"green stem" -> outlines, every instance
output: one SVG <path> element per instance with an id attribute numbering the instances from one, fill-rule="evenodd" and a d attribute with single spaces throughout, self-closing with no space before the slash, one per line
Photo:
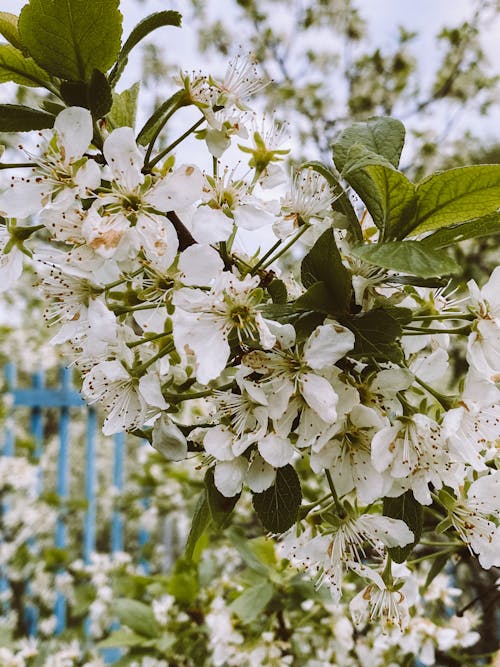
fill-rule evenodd
<path id="1" fill-rule="evenodd" d="M 37 167 L 36 163 L 26 162 L 23 162 L 19 163 L 0 163 L 0 170 L 7 169 L 16 168 Z"/>
<path id="2" fill-rule="evenodd" d="M 104 286 L 104 290 L 107 291 L 122 284 L 123 283 L 128 281 L 142 272 L 143 272 L 143 268 L 139 269 L 127 276 L 125 276 L 111 283 L 109 283 Z"/>
<path id="3" fill-rule="evenodd" d="M 414 376 L 417 383 L 419 384 L 440 403 L 445 410 L 449 410 L 453 408 L 456 402 L 455 398 L 451 398 L 442 394 L 434 389 L 429 385 L 420 379 L 416 376 Z"/>
<path id="4" fill-rule="evenodd" d="M 269 266 L 285 253 L 289 248 L 293 246 L 296 241 L 300 238 L 309 227 L 308 225 L 303 225 L 300 229 L 298 233 L 283 247 L 280 250 L 274 257 L 272 257 L 259 268 L 262 270 L 266 269 Z"/>
<path id="5" fill-rule="evenodd" d="M 216 391 L 224 391 L 232 387 L 234 383 L 230 382 L 222 386 L 196 392 L 192 392 L 184 394 L 178 394 L 166 391 L 162 392 L 166 400 L 172 403 L 176 403 L 194 399 L 206 397 L 212 395 Z"/>
<path id="6" fill-rule="evenodd" d="M 131 349 L 137 347 L 146 343 L 155 341 L 173 335 L 170 333 L 160 333 L 155 335 L 154 335 L 126 344 Z"/>
<path id="7" fill-rule="evenodd" d="M 325 473 L 332 496 L 338 513 L 340 517 L 346 516 L 337 494 L 330 471 L 327 469 L 325 469 Z"/>
<path id="8" fill-rule="evenodd" d="M 404 328 L 403 335 L 416 335 L 439 334 L 459 334 L 468 335 L 471 330 L 470 324 L 465 326 L 453 329 L 443 329 L 425 328 L 413 327 L 405 325 Z"/>
<path id="9" fill-rule="evenodd" d="M 172 342 L 170 345 L 167 345 L 163 348 L 155 355 L 146 361 L 142 364 L 133 369 L 133 373 L 137 376 L 143 373 L 148 368 L 158 360 L 171 352 L 175 350 L 175 346 Z"/>
<path id="10" fill-rule="evenodd" d="M 413 321 L 430 321 L 453 320 L 466 320 L 473 321 L 475 318 L 475 316 L 471 314 L 460 314 L 455 314 L 429 315 L 419 315 L 412 317 Z"/>
<path id="11" fill-rule="evenodd" d="M 264 257 L 260 258 L 256 265 L 255 264 L 252 268 L 251 274 L 254 275 L 258 271 L 261 266 L 267 259 L 267 258 L 271 256 L 274 251 L 279 247 L 282 242 L 283 241 L 279 240 L 262 256 Z"/>
<path id="12" fill-rule="evenodd" d="M 150 160 L 151 154 L 155 143 L 159 135 L 168 121 L 173 115 L 180 107 L 178 104 L 175 104 L 172 109 L 168 112 L 166 114 L 162 121 L 157 128 L 148 146 L 145 157 L 144 162 L 144 169 L 148 171 L 152 169 L 157 162 L 161 159 L 161 153 L 155 157 L 155 158 L 151 163 Z"/>
<path id="13" fill-rule="evenodd" d="M 158 304 L 139 304 L 139 305 L 127 307 L 123 306 L 110 307 L 116 315 L 122 315 L 130 312 L 134 312 L 138 311 L 158 308 Z"/>
<path id="14" fill-rule="evenodd" d="M 423 561 L 433 559 L 442 555 L 452 552 L 454 550 L 451 546 L 450 548 L 444 549 L 439 550 L 430 554 L 425 555 L 418 558 L 407 561 L 407 565 L 413 565 Z"/>
<path id="15" fill-rule="evenodd" d="M 180 136 L 180 137 L 170 144 L 157 155 L 155 157 L 149 164 L 148 167 L 151 169 L 164 157 L 174 149 L 178 145 L 183 141 L 201 125 L 205 121 L 205 117 L 202 117 Z"/>

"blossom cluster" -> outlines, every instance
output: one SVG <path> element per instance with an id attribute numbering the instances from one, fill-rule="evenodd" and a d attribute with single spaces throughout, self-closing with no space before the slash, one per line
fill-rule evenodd
<path id="1" fill-rule="evenodd" d="M 393 560 L 396 552 L 419 542 L 416 526 L 387 508 L 403 497 L 426 517 L 426 531 L 454 534 L 486 568 L 500 565 L 500 476 L 496 446 L 500 433 L 500 267 L 482 289 L 471 281 L 466 300 L 456 301 L 430 287 L 410 287 L 393 271 L 378 269 L 351 254 L 354 238 L 333 213 L 337 194 L 326 178 L 310 166 L 300 170 L 286 186 L 284 131 L 251 117 L 245 100 L 262 86 L 252 63 L 239 56 L 220 80 L 200 74 L 181 74 L 180 105 L 195 105 L 203 117 L 192 131 L 205 141 L 214 167 L 208 171 L 174 158 L 175 143 L 153 156 L 154 138 L 144 150 L 131 127 L 97 128 L 89 109 L 68 106 L 57 115 L 53 131 L 41 132 L 35 146 L 23 148 L 32 164 L 6 182 L 0 197 L 0 281 L 2 290 L 10 290 L 21 274 L 24 262 L 33 262 L 46 303 L 45 318 L 55 330 L 52 343 L 66 344 L 72 364 L 83 374 L 83 397 L 104 410 L 104 434 L 128 431 L 149 438 L 155 448 L 174 461 L 193 456 L 212 472 L 215 492 L 236 502 L 243 489 L 251 490 L 256 505 L 298 478 L 294 470 L 305 459 L 313 473 L 325 481 L 322 492 L 301 507 L 292 497 L 291 524 L 262 522 L 274 534 L 289 531 L 281 545 L 283 555 L 330 588 L 334 601 L 340 601 L 347 572 L 359 575 L 367 584 L 350 604 L 353 621 L 362 627 L 368 618 L 380 617 L 386 626 L 406 628 L 413 597 Z M 341 249 L 338 284 L 347 279 L 354 294 L 337 315 L 312 299 L 307 271 L 285 273 L 277 260 L 300 239 L 315 250 L 321 233 L 331 232 L 332 241 Z M 363 343 L 389 312 L 407 316 L 397 336 L 401 356 L 383 358 Z M 453 333 L 467 336 L 467 376 L 454 397 L 443 394 Z M 220 162 L 230 147 L 249 157 L 246 169 Z M 245 250 L 249 244 L 258 247 L 264 230 L 277 240 L 268 252 Z M 446 329 L 447 322 L 466 325 Z"/>

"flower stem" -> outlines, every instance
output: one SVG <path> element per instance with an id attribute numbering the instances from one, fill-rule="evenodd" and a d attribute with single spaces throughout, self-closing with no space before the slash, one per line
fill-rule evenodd
<path id="1" fill-rule="evenodd" d="M 303 225 L 300 229 L 298 233 L 284 246 L 280 250 L 275 256 L 270 258 L 270 259 L 259 267 L 262 270 L 266 269 L 269 266 L 285 253 L 304 233 L 308 229 L 308 225 Z"/>
<path id="2" fill-rule="evenodd" d="M 23 162 L 19 163 L 0 163 L 0 170 L 6 169 L 17 168 L 21 168 L 34 167 L 38 166 L 34 163 L 28 162 Z"/>
<path id="3" fill-rule="evenodd" d="M 346 516 L 337 494 L 330 471 L 327 469 L 325 469 L 325 473 L 332 496 L 338 513 L 340 517 Z"/>
<path id="4" fill-rule="evenodd" d="M 204 121 L 206 117 L 202 117 L 196 122 L 177 139 L 156 155 L 154 159 L 149 162 L 148 166 L 151 170 L 159 161 L 169 153 L 178 145 L 183 141 L 201 125 Z"/>
<path id="5" fill-rule="evenodd" d="M 417 383 L 419 384 L 430 394 L 438 401 L 445 410 L 449 410 L 453 408 L 456 402 L 454 398 L 449 397 L 442 394 L 420 379 L 416 376 L 414 376 Z"/>

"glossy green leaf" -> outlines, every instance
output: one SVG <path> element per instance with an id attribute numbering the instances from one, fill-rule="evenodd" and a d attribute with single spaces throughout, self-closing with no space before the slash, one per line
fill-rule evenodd
<path id="1" fill-rule="evenodd" d="M 206 489 L 204 489 L 198 499 L 193 516 L 190 531 L 187 540 L 185 550 L 185 557 L 188 561 L 192 559 L 198 541 L 209 525 L 211 520 L 211 516 L 208 502 Z"/>
<path id="2" fill-rule="evenodd" d="M 402 563 L 407 559 L 413 548 L 420 540 L 423 527 L 423 506 L 416 501 L 411 490 L 396 498 L 384 498 L 383 505 L 383 515 L 404 521 L 412 531 L 414 535 L 414 541 L 404 547 L 397 547 L 389 548 L 388 551 L 391 557 L 395 562 Z"/>
<path id="3" fill-rule="evenodd" d="M 500 234 L 500 213 L 495 212 L 488 215 L 472 220 L 468 222 L 439 229 L 420 241 L 425 247 L 435 249 L 444 248 L 472 238 L 478 238 Z"/>
<path id="4" fill-rule="evenodd" d="M 318 239 L 302 261 L 301 266 L 301 277 L 304 287 L 308 288 L 318 282 L 323 282 L 335 311 L 344 312 L 348 310 L 351 298 L 352 290 L 351 277 L 349 272 L 342 262 L 335 240 L 333 230 L 328 228 Z"/>
<path id="5" fill-rule="evenodd" d="M 105 74 L 96 69 L 95 69 L 92 75 L 88 88 L 88 96 L 89 108 L 94 118 L 98 119 L 104 117 L 111 109 L 113 100 L 112 97 L 112 93 L 110 85 Z"/>
<path id="6" fill-rule="evenodd" d="M 230 516 L 241 495 L 241 493 L 229 498 L 220 493 L 216 487 L 214 481 L 214 471 L 210 467 L 205 476 L 205 485 L 210 516 L 216 528 L 220 529 L 224 527 L 228 524 Z"/>
<path id="7" fill-rule="evenodd" d="M 23 52 L 24 50 L 24 45 L 22 44 L 18 29 L 18 17 L 12 13 L 0 11 L 0 34 L 13 46 L 17 49 Z"/>
<path id="8" fill-rule="evenodd" d="M 468 221 L 494 213 L 499 208 L 500 196 L 500 165 L 476 165 L 456 168 L 434 174 L 423 180 L 417 187 L 418 206 L 417 217 L 417 223 L 411 233 L 416 234 Z"/>
<path id="9" fill-rule="evenodd" d="M 310 286 L 307 291 L 303 294 L 293 303 L 293 307 L 296 309 L 311 311 L 327 314 L 334 314 L 338 312 L 336 303 L 333 299 L 324 282 L 320 281 Z"/>
<path id="10" fill-rule="evenodd" d="M 119 51 L 122 28 L 122 15 L 118 10 L 119 0 L 30 0 L 21 12 L 19 19 L 19 32 L 23 43 L 36 62 L 50 73 L 63 79 L 74 81 L 89 81 L 95 68 L 105 73 L 115 61 Z"/>
<path id="11" fill-rule="evenodd" d="M 168 10 L 155 13 L 145 18 L 138 24 L 134 28 L 122 47 L 118 56 L 117 61 L 110 74 L 109 80 L 113 87 L 120 77 L 123 70 L 126 65 L 130 51 L 143 39 L 153 31 L 161 27 L 168 26 L 181 27 L 182 15 L 175 11 Z"/>
<path id="12" fill-rule="evenodd" d="M 144 636 L 123 628 L 114 631 L 108 638 L 97 643 L 98 648 L 111 648 L 115 647 L 120 648 L 140 646 L 144 644 Z"/>
<path id="13" fill-rule="evenodd" d="M 137 143 L 145 146 L 150 143 L 158 129 L 162 127 L 167 117 L 177 106 L 181 106 L 189 104 L 189 102 L 185 97 L 185 91 L 182 89 L 173 94 L 173 95 L 158 107 L 140 130 L 137 136 Z"/>
<path id="14" fill-rule="evenodd" d="M 125 598 L 119 598 L 113 601 L 113 611 L 119 619 L 120 623 L 127 626 L 134 632 L 140 635 L 148 637 L 158 637 L 161 631 L 150 606 L 137 600 Z"/>
<path id="15" fill-rule="evenodd" d="M 87 85 L 82 81 L 63 81 L 60 86 L 60 92 L 62 100 L 69 106 L 78 106 L 88 108 L 88 92 Z"/>
<path id="16" fill-rule="evenodd" d="M 229 609 L 238 616 L 243 623 L 250 623 L 256 619 L 265 609 L 273 597 L 274 591 L 273 585 L 268 580 L 247 589 L 230 604 Z"/>
<path id="17" fill-rule="evenodd" d="M 351 355 L 363 358 L 370 358 L 382 361 L 392 361 L 398 364 L 402 359 L 402 349 L 397 339 L 402 335 L 402 328 L 398 321 L 383 309 L 375 309 L 354 317 L 344 319 L 342 323 L 353 331 L 355 338 L 355 345 Z"/>
<path id="18" fill-rule="evenodd" d="M 170 579 L 168 587 L 168 592 L 175 597 L 178 602 L 182 604 L 192 605 L 195 601 L 199 590 L 198 575 L 198 567 L 191 562 L 179 558 L 176 562 L 173 573 L 170 575 Z"/>
<path id="19" fill-rule="evenodd" d="M 55 120 L 53 115 L 40 110 L 21 105 L 9 104 L 0 104 L 0 132 L 24 132 L 49 128 L 53 127 Z"/>
<path id="20" fill-rule="evenodd" d="M 393 166 L 397 168 L 404 143 L 405 135 L 404 125 L 396 119 L 388 117 L 375 117 L 365 122 L 356 123 L 344 130 L 338 137 L 333 145 L 334 162 L 338 170 L 342 172 L 347 161 L 350 149 L 356 144 L 363 146 L 374 153 L 387 159 Z"/>
<path id="21" fill-rule="evenodd" d="M 32 87 L 45 87 L 50 86 L 50 82 L 48 74 L 35 63 L 32 58 L 26 58 L 21 51 L 9 44 L 0 44 L 0 83 L 11 81 L 20 85 Z"/>
<path id="22" fill-rule="evenodd" d="M 276 278 L 271 281 L 272 282 L 268 285 L 267 290 L 270 295 L 272 299 L 273 303 L 286 304 L 288 299 L 288 295 L 285 283 L 281 280 Z"/>
<path id="23" fill-rule="evenodd" d="M 275 483 L 268 489 L 261 493 L 253 493 L 253 506 L 259 518 L 265 529 L 273 533 L 283 533 L 295 523 L 302 498 L 300 482 L 296 472 L 290 464 L 277 469 Z"/>
<path id="24" fill-rule="evenodd" d="M 381 230 L 383 239 L 402 238 L 414 226 L 414 222 L 417 202 L 414 184 L 392 166 L 389 161 L 360 145 L 354 145 L 349 152 L 349 156 L 345 166 L 343 176 L 364 202 L 375 224 Z"/>
<path id="25" fill-rule="evenodd" d="M 117 93 L 113 92 L 112 97 L 112 107 L 106 118 L 106 122 L 110 130 L 120 127 L 128 127 L 135 128 L 135 123 L 137 106 L 137 102 L 140 86 L 138 82 L 121 93 Z"/>
<path id="26" fill-rule="evenodd" d="M 268 568 L 257 555 L 256 551 L 252 546 L 246 534 L 240 529 L 232 527 L 227 530 L 227 534 L 233 545 L 236 548 L 246 565 L 259 575 L 266 577 L 268 574 Z"/>
<path id="27" fill-rule="evenodd" d="M 396 241 L 388 243 L 370 244 L 354 247 L 351 252 L 354 256 L 380 267 L 425 278 L 429 278 L 457 273 L 462 269 L 455 260 L 443 251 L 430 248 L 418 241 Z"/>
<path id="28" fill-rule="evenodd" d="M 432 564 L 430 569 L 428 572 L 425 583 L 424 585 L 425 589 L 430 585 L 435 578 L 444 568 L 447 564 L 450 558 L 450 554 L 441 554 L 432 560 Z"/>

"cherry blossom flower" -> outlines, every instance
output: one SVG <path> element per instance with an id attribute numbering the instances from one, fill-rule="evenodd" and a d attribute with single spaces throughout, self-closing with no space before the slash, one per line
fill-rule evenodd
<path id="1" fill-rule="evenodd" d="M 403 521 L 374 514 L 366 514 L 356 515 L 349 512 L 345 518 L 339 518 L 330 531 L 313 537 L 307 532 L 296 538 L 292 534 L 282 543 L 281 551 L 284 556 L 291 560 L 292 564 L 305 568 L 315 579 L 317 587 L 327 583 L 335 602 L 340 601 L 344 571 L 361 564 L 367 557 L 367 552 L 372 550 L 379 558 L 384 552 L 384 547 L 405 546 L 413 541 L 414 537 L 413 533 Z"/>
<path id="2" fill-rule="evenodd" d="M 41 151 L 41 156 L 30 156 L 36 163 L 29 176 L 13 177 L 7 189 L 0 196 L 0 214 L 13 218 L 26 218 L 39 212 L 42 207 L 50 202 L 61 211 L 72 206 L 76 195 L 83 195 L 100 185 L 101 175 L 100 168 L 94 160 L 84 157 L 84 153 L 88 150 L 93 134 L 91 113 L 87 110 L 80 107 L 70 107 L 60 112 L 54 123 L 54 133 L 52 139 L 37 146 Z"/>
<path id="3" fill-rule="evenodd" d="M 180 350 L 192 350 L 196 358 L 196 376 L 198 381 L 205 384 L 220 375 L 224 368 L 230 355 L 229 334 L 234 331 L 241 343 L 247 339 L 259 341 L 266 350 L 274 344 L 275 339 L 258 308 L 262 295 L 258 287 L 260 278 L 247 275 L 243 280 L 225 272 L 219 276 L 211 290 L 207 292 L 197 289 L 184 288 L 177 291 L 173 298 L 173 303 L 177 308 L 173 316 L 175 345 Z"/>

